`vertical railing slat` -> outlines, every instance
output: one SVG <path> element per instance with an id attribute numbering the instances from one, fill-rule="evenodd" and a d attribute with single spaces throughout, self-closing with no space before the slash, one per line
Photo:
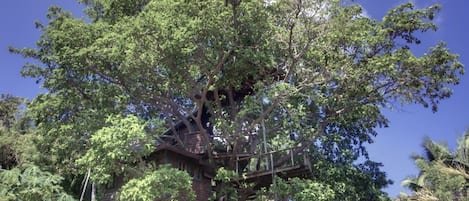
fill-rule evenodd
<path id="1" fill-rule="evenodd" d="M 293 152 L 293 148 L 292 148 L 288 151 L 290 151 L 291 163 L 292 166 L 294 166 L 294 161 Z"/>
<path id="2" fill-rule="evenodd" d="M 236 156 L 236 165 L 235 163 L 236 167 L 236 170 L 235 170 L 238 175 L 239 173 L 239 169 L 238 171 L 239 167 L 238 169 L 239 165 L 238 166 L 239 161 L 239 156 Z"/>

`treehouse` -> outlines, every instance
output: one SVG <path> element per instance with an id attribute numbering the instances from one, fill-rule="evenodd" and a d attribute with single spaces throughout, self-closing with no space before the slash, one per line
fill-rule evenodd
<path id="1" fill-rule="evenodd" d="M 296 148 L 291 148 L 280 150 L 259 153 L 242 151 L 236 153 L 226 147 L 221 146 L 212 150 L 212 161 L 210 162 L 208 154 L 206 150 L 207 144 L 202 134 L 197 128 L 193 120 L 189 120 L 185 123 L 179 122 L 171 129 L 164 133 L 161 137 L 163 141 L 158 145 L 156 150 L 147 158 L 157 164 L 170 164 L 175 168 L 186 171 L 193 177 L 193 189 L 196 194 L 196 201 L 204 201 L 208 200 L 212 190 L 216 188 L 217 183 L 213 180 L 216 170 L 221 167 L 236 172 L 239 177 L 232 182 L 238 187 L 241 200 L 247 200 L 255 197 L 255 191 L 265 187 L 269 187 L 274 181 L 276 176 L 285 179 L 296 177 L 301 177 L 303 178 L 311 176 L 311 165 L 306 153 L 296 151 Z M 204 117 L 202 124 L 207 125 L 208 118 Z M 241 186 L 246 183 L 252 186 L 248 189 Z M 209 125 L 204 129 L 210 129 Z M 212 137 L 210 140 L 215 141 Z M 187 128 L 188 124 L 191 128 Z"/>
<path id="2" fill-rule="evenodd" d="M 210 165 L 204 160 L 202 155 L 186 151 L 168 144 L 160 144 L 157 148 L 147 159 L 148 160 L 153 161 L 157 164 L 169 164 L 173 167 L 186 172 L 192 177 L 193 189 L 196 194 L 196 201 L 204 201 L 208 200 L 210 195 L 211 195 L 212 189 L 211 183 L 214 176 L 214 172 Z"/>

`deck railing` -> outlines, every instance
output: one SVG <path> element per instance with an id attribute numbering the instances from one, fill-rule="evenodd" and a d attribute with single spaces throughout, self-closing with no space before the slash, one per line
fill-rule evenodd
<path id="1" fill-rule="evenodd" d="M 289 167 L 300 166 L 304 166 L 311 169 L 310 161 L 309 160 L 308 155 L 305 151 L 295 154 L 295 150 L 298 147 L 292 147 L 285 149 L 277 150 L 265 153 L 261 153 L 255 154 L 248 156 L 236 156 L 236 172 L 239 174 L 247 173 L 246 174 L 257 172 L 268 171 L 274 171 L 274 169 L 280 169 Z M 287 157 L 288 156 L 290 160 L 280 165 L 274 165 L 276 160 Z"/>

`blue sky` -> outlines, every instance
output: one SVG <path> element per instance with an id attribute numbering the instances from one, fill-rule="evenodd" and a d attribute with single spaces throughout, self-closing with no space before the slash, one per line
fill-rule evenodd
<path id="1" fill-rule="evenodd" d="M 417 171 L 410 155 L 414 153 L 422 153 L 421 144 L 424 136 L 428 136 L 437 141 L 447 142 L 450 147 L 455 148 L 457 137 L 461 136 L 469 126 L 469 92 L 469 83 L 468 75 L 464 75 L 459 86 L 454 87 L 454 95 L 449 99 L 442 101 L 438 113 L 432 113 L 430 109 L 425 109 L 419 105 L 410 105 L 398 106 L 392 111 L 386 109 L 385 114 L 390 120 L 390 126 L 379 130 L 379 134 L 374 143 L 368 146 L 371 158 L 384 164 L 384 168 L 390 179 L 394 180 L 395 184 L 386 189 L 393 197 L 405 189 L 400 186 L 401 181 L 408 176 L 415 175 Z M 10 54 L 7 50 L 7 46 L 24 47 L 33 47 L 40 34 L 34 27 L 34 20 L 46 22 L 45 16 L 50 5 L 57 5 L 72 12 L 77 16 L 84 16 L 81 12 L 82 7 L 72 0 L 16 0 L 2 2 L 0 9 L 0 24 L 2 28 L 0 32 L 0 93 L 8 93 L 18 96 L 32 98 L 41 91 L 40 86 L 36 84 L 35 80 L 21 77 L 20 70 L 26 60 L 19 56 Z M 440 29 L 436 32 L 429 32 L 422 35 L 422 45 L 414 51 L 418 54 L 422 54 L 424 50 L 440 41 L 445 41 L 450 49 L 454 52 L 460 54 L 460 61 L 468 67 L 469 53 L 469 42 L 467 38 L 468 18 L 464 13 L 469 7 L 469 0 L 413 0 L 417 7 L 423 7 L 433 3 L 438 3 L 442 4 L 442 10 L 435 19 Z M 406 1 L 400 0 L 356 0 L 356 2 L 364 6 L 367 16 L 380 20 L 387 10 Z"/>
<path id="2" fill-rule="evenodd" d="M 400 184 L 404 178 L 417 174 L 418 172 L 413 162 L 410 158 L 411 154 L 415 153 L 419 154 L 423 153 L 421 146 L 424 136 L 428 136 L 435 141 L 447 143 L 449 147 L 455 148 L 456 144 L 456 139 L 462 135 L 469 127 L 469 82 L 468 75 L 464 75 L 461 80 L 461 84 L 453 88 L 454 93 L 452 97 L 441 102 L 438 112 L 434 113 L 429 109 L 426 109 L 419 105 L 408 105 L 395 108 L 393 111 L 386 110 L 385 113 L 391 122 L 388 128 L 379 129 L 379 134 L 374 143 L 368 146 L 371 158 L 384 164 L 384 169 L 395 184 L 386 190 L 394 196 L 405 190 Z M 460 60 L 466 67 L 469 67 L 469 40 L 467 37 L 468 26 L 467 17 L 464 13 L 469 7 L 469 1 L 465 0 L 451 0 L 447 1 L 425 0 L 414 0 L 413 2 L 418 7 L 422 7 L 437 3 L 442 4 L 442 11 L 436 16 L 435 21 L 439 27 L 438 31 L 425 33 L 421 36 L 422 42 L 419 48 L 415 49 L 415 53 L 420 55 L 429 47 L 436 45 L 440 41 L 445 41 L 448 47 L 451 51 L 460 55 Z M 381 19 L 388 9 L 406 1 L 377 0 L 356 0 L 366 9 L 366 13 L 372 18 Z"/>

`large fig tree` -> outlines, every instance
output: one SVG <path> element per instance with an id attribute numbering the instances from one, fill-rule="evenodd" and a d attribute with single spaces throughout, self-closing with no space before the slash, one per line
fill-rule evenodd
<path id="1" fill-rule="evenodd" d="M 79 169 L 75 161 L 83 157 L 93 147 L 92 136 L 105 126 L 107 118 L 132 115 L 149 122 L 144 130 L 157 139 L 162 128 L 175 130 L 180 121 L 191 131 L 202 132 L 205 152 L 212 164 L 215 147 L 221 145 L 233 154 L 258 151 L 263 144 L 271 150 L 296 147 L 295 151 L 316 154 L 330 162 L 350 165 L 361 155 L 367 156 L 363 144 L 372 141 L 376 128 L 388 124 L 380 109 L 399 103 L 417 103 L 436 111 L 439 101 L 451 95 L 450 86 L 458 83 L 463 67 L 456 54 L 452 54 L 442 42 L 429 49 L 423 56 L 417 56 L 410 50 L 421 42 L 418 37 L 421 33 L 438 29 L 432 21 L 439 9 L 438 5 L 416 10 L 412 4 L 404 4 L 392 9 L 380 21 L 364 17 L 360 6 L 336 0 L 281 0 L 271 1 L 249 0 L 80 0 L 86 7 L 87 19 L 78 19 L 58 7 L 50 7 L 48 24 L 37 24 L 42 35 L 34 48 L 11 48 L 12 52 L 38 60 L 40 64 L 26 64 L 22 74 L 38 79 L 48 91 L 35 98 L 29 106 L 42 137 L 42 150 L 52 156 L 47 163 L 51 169 L 75 175 L 83 174 L 87 171 Z M 290 158 L 276 160 L 277 166 Z M 174 139 L 183 148 L 182 141 Z"/>

